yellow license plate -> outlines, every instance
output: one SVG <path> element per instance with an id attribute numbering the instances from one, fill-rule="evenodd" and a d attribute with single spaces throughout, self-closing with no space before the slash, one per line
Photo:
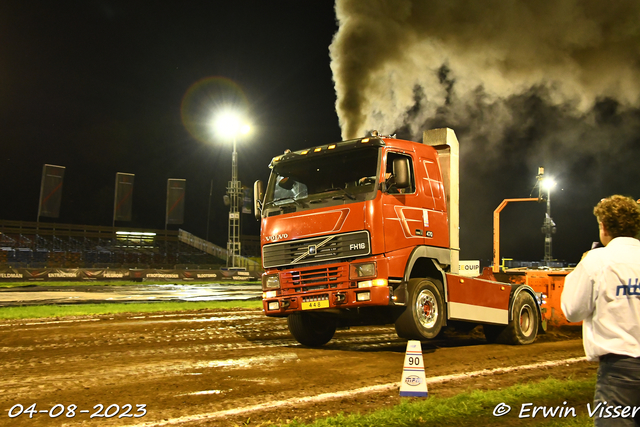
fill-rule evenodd
<path id="1" fill-rule="evenodd" d="M 302 305 L 302 309 L 305 310 L 312 309 L 329 308 L 329 301 L 327 300 L 321 300 L 323 301 L 303 302 Z"/>

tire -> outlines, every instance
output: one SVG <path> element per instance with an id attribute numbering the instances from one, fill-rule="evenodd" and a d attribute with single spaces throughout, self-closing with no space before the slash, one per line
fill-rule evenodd
<path id="1" fill-rule="evenodd" d="M 395 322 L 395 328 L 398 336 L 405 339 L 427 340 L 435 338 L 441 331 L 443 324 L 444 314 L 444 308 L 443 299 L 439 290 L 438 286 L 441 282 L 429 279 L 411 279 L 408 284 L 409 294 L 409 300 L 407 305 Z"/>
<path id="2" fill-rule="evenodd" d="M 289 331 L 300 344 L 310 347 L 318 347 L 323 345 L 330 341 L 335 334 L 337 323 L 335 318 L 328 316 L 324 316 L 314 313 L 297 312 L 289 315 L 287 319 Z"/>
<path id="3" fill-rule="evenodd" d="M 522 291 L 517 296 L 512 304 L 512 312 L 513 318 L 507 326 L 491 325 L 483 325 L 484 334 L 488 342 L 492 342 L 516 345 L 525 345 L 533 343 L 537 336 L 538 327 L 540 319 L 538 309 L 534 299 L 528 292 Z"/>

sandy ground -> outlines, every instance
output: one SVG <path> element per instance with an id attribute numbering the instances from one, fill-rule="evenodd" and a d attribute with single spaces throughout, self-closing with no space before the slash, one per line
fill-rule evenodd
<path id="1" fill-rule="evenodd" d="M 397 338 L 392 327 L 365 327 L 339 331 L 330 343 L 319 349 L 303 348 L 289 335 L 285 320 L 265 318 L 260 310 L 202 310 L 191 312 L 109 316 L 0 322 L 0 425 L 22 426 L 105 425 L 180 425 L 235 426 L 248 422 L 256 426 L 295 419 L 310 420 L 339 413 L 366 412 L 397 404 L 406 342 Z M 542 336 L 531 346 L 488 345 L 478 331 L 465 335 L 452 335 L 446 340 L 423 342 L 426 377 L 433 377 L 584 357 L 579 331 L 563 330 Z M 587 361 L 503 373 L 493 373 L 432 384 L 429 389 L 430 396 L 448 396 L 470 389 L 495 389 L 531 379 L 546 378 L 580 378 L 593 375 L 597 366 Z M 358 394 L 348 392 L 370 386 L 379 388 Z M 318 398 L 321 394 L 341 392 L 349 393 Z M 492 408 L 487 408 L 487 420 L 491 419 Z M 309 397 L 307 403 L 295 399 Z"/>

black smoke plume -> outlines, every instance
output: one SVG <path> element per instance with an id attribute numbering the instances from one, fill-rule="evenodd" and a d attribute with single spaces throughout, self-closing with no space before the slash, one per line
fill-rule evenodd
<path id="1" fill-rule="evenodd" d="M 421 142 L 423 130 L 443 126 L 454 128 L 461 142 L 462 246 L 467 258 L 487 258 L 491 250 L 491 213 L 503 198 L 529 196 L 538 166 L 542 165 L 558 180 L 554 218 L 558 226 L 555 255 L 575 260 L 597 235 L 590 209 L 602 197 L 618 192 L 640 199 L 640 109 L 640 1 L 622 0 L 614 2 L 565 0 L 484 0 L 474 1 L 452 0 L 336 0 L 336 12 L 339 28 L 330 48 L 337 100 L 336 107 L 344 139 L 361 136 L 373 129 Z M 502 229 L 506 245 L 513 244 L 519 257 L 541 258 L 540 228 L 545 208 L 517 208 L 514 230 Z M 507 243 L 511 233 L 533 250 L 528 252 L 517 243 Z M 527 218 L 529 211 L 535 211 L 535 218 Z"/>

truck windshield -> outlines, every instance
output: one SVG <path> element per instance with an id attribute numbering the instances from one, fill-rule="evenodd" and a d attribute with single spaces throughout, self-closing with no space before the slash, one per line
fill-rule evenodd
<path id="1" fill-rule="evenodd" d="M 366 200 L 374 198 L 377 189 L 378 147 L 363 148 L 332 153 L 323 153 L 319 155 L 311 155 L 277 163 L 273 168 L 266 191 L 263 207 L 263 215 L 268 216 L 281 213 L 286 206 L 285 213 L 313 208 L 343 204 Z"/>

